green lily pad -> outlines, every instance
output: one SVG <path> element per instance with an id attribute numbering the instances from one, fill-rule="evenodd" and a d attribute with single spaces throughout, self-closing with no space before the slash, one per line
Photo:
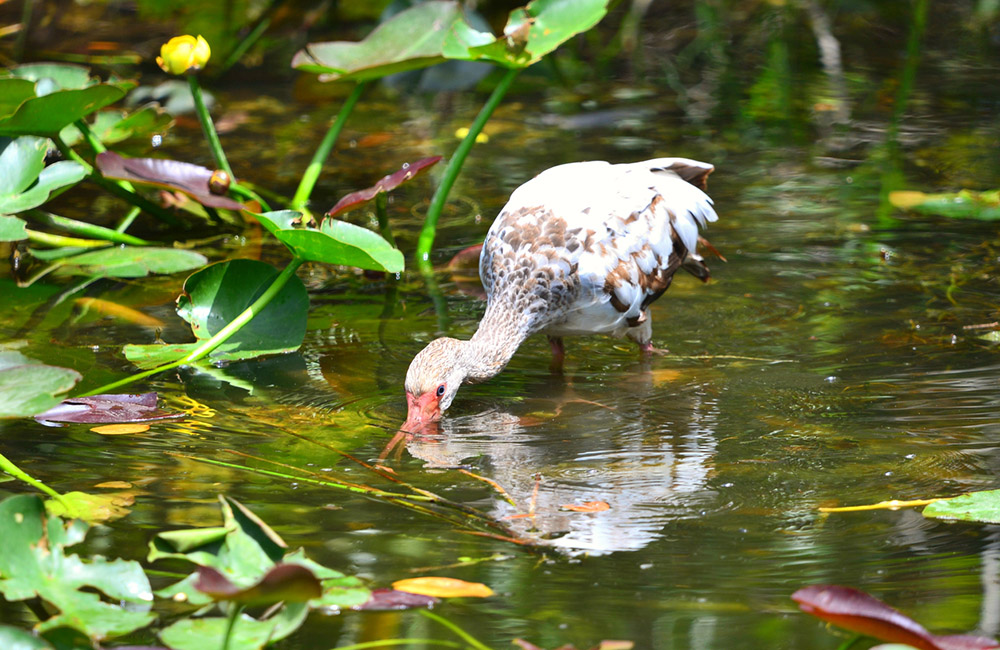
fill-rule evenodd
<path id="1" fill-rule="evenodd" d="M 24 211 L 41 205 L 48 200 L 53 192 L 77 183 L 85 177 L 87 172 L 83 166 L 73 161 L 60 161 L 46 167 L 44 161 L 49 142 L 45 139 L 31 136 L 23 136 L 8 142 L 0 152 L 0 214 L 12 214 Z M 18 235 L 15 230 L 10 235 Z M 4 235 L 0 231 L 0 239 Z"/>
<path id="2" fill-rule="evenodd" d="M 183 294 L 178 299 L 177 313 L 191 324 L 193 333 L 200 342 L 210 338 L 238 316 L 266 290 L 278 276 L 278 271 L 268 264 L 253 260 L 238 259 L 213 264 L 193 274 L 185 281 Z M 293 276 L 273 300 L 230 338 L 208 356 L 214 360 L 242 360 L 270 354 L 288 353 L 299 348 L 305 336 L 308 307 L 308 295 L 302 281 Z M 183 358 L 201 343 L 175 345 L 128 345 L 123 351 L 129 360 L 144 368 Z"/>
<path id="3" fill-rule="evenodd" d="M 461 28 L 451 30 L 443 46 L 444 57 L 451 59 L 476 60 L 485 59 L 507 67 L 521 68 L 530 66 L 571 38 L 592 28 L 606 15 L 608 0 L 536 0 L 511 12 L 502 37 L 495 38 L 490 34 L 471 29 Z"/>
<path id="4" fill-rule="evenodd" d="M 42 62 L 24 64 L 11 68 L 10 73 L 15 77 L 28 80 L 32 82 L 37 82 L 45 79 L 53 81 L 58 89 L 81 89 L 97 84 L 99 80 L 91 77 L 89 68 L 80 65 L 60 63 L 46 63 Z"/>
<path id="5" fill-rule="evenodd" d="M 53 650 L 51 646 L 43 640 L 26 631 L 17 628 L 4 625 L 0 625 L 0 647 L 10 650 Z"/>
<path id="6" fill-rule="evenodd" d="M 61 500 L 53 499 L 46 501 L 45 505 L 47 511 L 50 515 L 80 519 L 89 523 L 99 523 L 121 518 L 125 516 L 130 512 L 127 506 L 133 502 L 135 498 L 129 498 L 122 495 L 113 493 L 103 494 L 92 494 L 76 491 L 61 494 Z"/>
<path id="7" fill-rule="evenodd" d="M 321 75 L 321 81 L 344 80 L 361 81 L 383 77 L 390 74 L 426 67 L 444 61 L 442 47 L 449 31 L 459 25 L 471 29 L 464 20 L 460 3 L 451 1 L 428 1 L 403 11 L 381 24 L 360 42 L 325 42 L 309 44 L 294 55 L 292 67 Z"/>
<path id="8" fill-rule="evenodd" d="M 917 191 L 892 191 L 889 196 L 890 203 L 896 207 L 928 214 L 933 214 L 953 218 L 967 218 L 988 221 L 1000 220 L 1000 190 L 978 192 L 970 190 L 963 190 L 952 193 L 929 194 Z"/>
<path id="9" fill-rule="evenodd" d="M 64 548 L 82 542 L 89 525 L 77 519 L 65 525 L 59 518 L 47 515 L 42 500 L 35 495 L 19 495 L 0 502 L 0 527 L 4 532 L 4 542 L 0 547 L 0 591 L 7 600 L 14 601 L 38 597 L 57 612 L 36 626 L 39 633 L 61 627 L 69 627 L 80 631 L 95 641 L 126 634 L 146 625 L 156 617 L 147 610 L 153 600 L 149 582 L 138 563 L 119 560 L 109 561 L 99 558 L 86 562 L 76 555 L 66 555 Z M 102 601 L 101 593 L 111 602 Z"/>
<path id="10" fill-rule="evenodd" d="M 309 610 L 305 603 L 289 603 L 284 606 L 273 616 L 265 620 L 257 620 L 243 613 L 233 627 L 227 646 L 225 646 L 228 619 L 224 617 L 185 618 L 173 624 L 159 633 L 160 639 L 174 650 L 200 650 L 227 647 L 231 650 L 256 650 L 288 636 L 297 630 L 305 620 Z"/>
<path id="11" fill-rule="evenodd" d="M 0 241 L 19 241 L 27 238 L 27 233 L 25 229 L 26 222 L 18 217 L 0 215 Z"/>
<path id="12" fill-rule="evenodd" d="M 187 250 L 161 247 L 139 247 L 121 246 L 83 253 L 60 261 L 61 267 L 72 273 L 82 275 L 106 277 L 143 277 L 150 274 L 167 274 L 190 270 L 205 265 L 208 259 L 199 253 Z"/>
<path id="13" fill-rule="evenodd" d="M 939 500 L 927 505 L 923 511 L 924 517 L 952 520 L 971 521 L 985 523 L 1000 523 L 1000 490 L 991 490 L 970 493 L 952 498 Z"/>
<path id="14" fill-rule="evenodd" d="M 0 351 L 0 418 L 28 417 L 45 411 L 61 402 L 59 395 L 71 389 L 83 377 L 77 372 L 70 369 L 46 365 L 30 359 L 15 351 Z"/>
<path id="15" fill-rule="evenodd" d="M 29 80 L 9 77 L 5 78 L 0 78 L 0 117 L 5 117 L 14 113 L 21 104 L 31 98 L 35 97 L 35 84 Z"/>
<path id="16" fill-rule="evenodd" d="M 4 117 L 0 117 L 0 135 L 15 136 L 24 135 L 55 136 L 66 126 L 123 98 L 126 92 L 120 87 L 107 84 L 101 84 L 80 89 L 56 90 L 47 94 L 30 98 L 20 103 L 13 112 Z M 0 79 L 0 96 L 5 92 L 5 86 L 22 80 L 12 79 Z"/>
<path id="17" fill-rule="evenodd" d="M 401 272 L 405 266 L 402 253 L 378 234 L 365 228 L 342 221 L 328 218 L 322 222 L 319 229 L 294 227 L 301 214 L 295 211 L 284 210 L 254 215 L 264 227 L 289 248 L 294 255 L 308 261 L 314 261 L 393 273 Z"/>
<path id="18" fill-rule="evenodd" d="M 106 145 L 120 142 L 133 138 L 145 138 L 157 133 L 162 133 L 168 129 L 173 121 L 172 116 L 155 104 L 147 104 L 130 113 L 117 110 L 102 110 L 95 114 L 90 130 L 97 139 Z M 72 146 L 82 141 L 84 135 L 72 124 L 60 131 L 60 137 L 67 145 Z"/>

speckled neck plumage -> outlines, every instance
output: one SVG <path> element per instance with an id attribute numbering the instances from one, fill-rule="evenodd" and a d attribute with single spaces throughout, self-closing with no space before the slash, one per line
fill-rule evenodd
<path id="1" fill-rule="evenodd" d="M 507 307 L 499 306 L 496 301 L 491 300 L 476 332 L 463 348 L 466 363 L 469 370 L 466 381 L 471 382 L 485 381 L 502 371 L 531 330 L 524 313 L 513 312 Z"/>

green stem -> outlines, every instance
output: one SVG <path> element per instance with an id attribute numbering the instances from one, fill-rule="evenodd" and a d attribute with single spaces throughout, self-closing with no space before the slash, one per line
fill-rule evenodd
<path id="1" fill-rule="evenodd" d="M 85 393 L 80 396 L 89 396 L 107 392 L 149 376 L 201 360 L 216 348 L 227 340 L 266 307 L 294 275 L 300 265 L 305 261 L 301 258 L 295 257 L 284 269 L 263 294 L 234 319 L 213 336 L 205 341 L 191 352 L 179 360 L 150 369 L 100 387 Z"/>
<path id="2" fill-rule="evenodd" d="M 232 194 L 257 201 L 261 205 L 261 209 L 265 212 L 272 211 L 269 205 L 259 194 L 249 187 L 243 184 L 235 182 L 232 182 L 229 189 Z"/>
<path id="3" fill-rule="evenodd" d="M 133 206 L 115 229 L 117 232 L 124 233 L 131 225 L 141 212 L 140 208 L 136 206 Z"/>
<path id="4" fill-rule="evenodd" d="M 465 160 L 490 117 L 505 95 L 521 68 L 510 68 L 496 87 L 470 127 L 469 131 L 452 156 L 444 173 L 441 182 L 433 196 L 418 241 L 416 255 L 417 266 L 423 270 L 432 268 L 429 259 L 436 232 L 436 226 L 448 196 L 460 172 Z"/>
<path id="5" fill-rule="evenodd" d="M 32 477 L 19 468 L 2 454 L 0 454 L 0 469 L 15 478 L 29 484 L 53 498 L 66 508 L 69 513 L 74 511 L 73 507 L 57 492 L 40 481 Z"/>
<path id="6" fill-rule="evenodd" d="M 239 605 L 232 601 L 229 605 L 230 609 L 228 617 L 223 646 L 223 650 L 228 650 L 235 625 L 244 608 L 244 605 Z"/>
<path id="7" fill-rule="evenodd" d="M 111 229 L 71 219 L 39 210 L 32 210 L 26 214 L 33 220 L 46 225 L 63 229 L 71 233 L 109 241 L 113 242 L 140 246 L 151 245 L 151 242 Z"/>
<path id="8" fill-rule="evenodd" d="M 236 178 L 226 157 L 210 114 L 205 104 L 200 86 L 197 80 L 197 76 L 190 73 L 187 77 L 198 117 L 218 168 L 226 172 L 232 180 Z"/>
<path id="9" fill-rule="evenodd" d="M 83 239 L 48 233 L 29 229 L 24 229 L 30 241 L 47 246 L 54 247 L 69 247 L 96 248 L 105 247 L 111 245 L 109 241 L 105 240 L 101 240 Z"/>
<path id="10" fill-rule="evenodd" d="M 450 630 L 468 644 L 477 650 L 491 650 L 490 648 L 450 621 L 441 616 L 427 610 L 421 609 L 418 613 L 436 622 Z"/>
<path id="11" fill-rule="evenodd" d="M 324 164 L 337 140 L 345 122 L 359 99 L 368 82 L 359 82 L 345 101 L 335 119 L 331 124 L 325 136 L 314 154 L 301 179 L 290 206 L 294 210 L 301 210 L 305 208 Z"/>
<path id="12" fill-rule="evenodd" d="M 377 219 L 381 236 L 389 242 L 394 247 L 399 248 L 396 244 L 387 212 L 387 192 L 379 192 L 375 198 L 375 206 Z"/>
<path id="13" fill-rule="evenodd" d="M 272 21 L 275 9 L 282 4 L 279 0 L 272 0 L 262 13 L 253 27 L 243 38 L 229 54 L 220 68 L 216 69 L 212 76 L 216 78 L 228 71 L 264 33 L 270 25 Z"/>

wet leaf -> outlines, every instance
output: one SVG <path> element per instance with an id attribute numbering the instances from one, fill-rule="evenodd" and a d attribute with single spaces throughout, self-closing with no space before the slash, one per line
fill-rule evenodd
<path id="1" fill-rule="evenodd" d="M 91 431 L 103 435 L 126 435 L 147 432 L 151 426 L 144 424 L 112 424 L 91 428 Z"/>
<path id="2" fill-rule="evenodd" d="M 295 564 L 278 564 L 270 569 L 255 583 L 245 588 L 240 588 L 234 584 L 220 572 L 210 567 L 200 567 L 193 587 L 215 599 L 234 602 L 246 605 L 269 605 L 281 602 L 304 602 L 322 595 L 321 582 L 305 567 Z"/>
<path id="3" fill-rule="evenodd" d="M 35 416 L 36 420 L 43 422 L 88 423 L 132 423 L 184 417 L 182 413 L 172 413 L 157 408 L 157 394 L 153 392 L 139 394 L 108 394 L 64 399 L 59 405 Z"/>
<path id="4" fill-rule="evenodd" d="M 104 177 L 180 191 L 205 206 L 233 210 L 241 210 L 244 206 L 235 200 L 211 192 L 209 182 L 212 178 L 213 170 L 197 165 L 175 160 L 148 158 L 125 158 L 113 152 L 107 151 L 98 154 L 95 160 L 96 166 Z"/>
<path id="5" fill-rule="evenodd" d="M 382 192 L 388 192 L 396 188 L 405 182 L 415 177 L 441 160 L 442 156 L 434 156 L 421 159 L 411 164 L 406 163 L 397 171 L 382 178 L 372 187 L 350 193 L 342 198 L 326 213 L 326 217 L 332 217 L 366 203 Z"/>
<path id="6" fill-rule="evenodd" d="M 239 315 L 273 284 L 279 272 L 269 264 L 253 260 L 237 259 L 210 265 L 191 275 L 184 283 L 184 293 L 178 298 L 177 313 L 189 323 L 198 342 L 209 339 Z M 209 355 L 210 360 L 238 360 L 294 351 L 301 345 L 305 335 L 309 298 L 304 286 L 298 277 L 292 277 L 271 302 L 248 323 Z M 201 343 L 172 345 L 127 345 L 124 349 L 125 357 L 143 369 L 182 358 Z"/>
<path id="7" fill-rule="evenodd" d="M 65 259 L 60 262 L 62 268 L 74 274 L 103 277 L 118 277 L 122 278 L 143 277 L 150 274 L 168 274 L 190 270 L 207 264 L 207 258 L 199 253 L 187 250 L 159 247 L 116 246 L 95 251 L 87 252 Z"/>
<path id="8" fill-rule="evenodd" d="M 263 648 L 290 635 L 298 629 L 304 621 L 308 613 L 308 606 L 304 603 L 290 603 L 283 607 L 274 615 L 266 620 L 257 620 L 245 614 L 240 615 L 239 619 L 233 627 L 227 646 L 233 650 L 254 649 Z M 208 648 L 224 648 L 229 620 L 224 617 L 183 618 L 159 633 L 160 639 L 174 650 L 204 650 Z"/>
<path id="9" fill-rule="evenodd" d="M 319 74 L 321 81 L 346 80 L 360 81 L 384 77 L 390 74 L 421 68 L 444 61 L 442 48 L 450 30 L 459 25 L 472 30 L 465 21 L 458 2 L 428 1 L 402 11 L 380 25 L 359 42 L 322 42 L 309 44 L 294 56 L 291 66 L 304 71 Z"/>
<path id="10" fill-rule="evenodd" d="M 1000 523 L 1000 490 L 990 490 L 971 493 L 948 499 L 940 499 L 928 505 L 923 511 L 924 517 L 953 520 L 971 521 L 985 523 Z"/>
<path id="11" fill-rule="evenodd" d="M 60 161 L 46 167 L 43 162 L 49 145 L 47 139 L 30 136 L 23 136 L 8 142 L 0 153 L 0 214 L 14 214 L 42 205 L 48 200 L 53 192 L 81 181 L 88 174 L 83 166 L 73 161 Z M 0 231 L 0 240 L 12 240 L 4 238 Z"/>
<path id="12" fill-rule="evenodd" d="M 365 228 L 331 218 L 324 219 L 319 229 L 295 227 L 296 221 L 302 217 L 300 213 L 286 210 L 259 214 L 250 213 L 270 232 L 290 249 L 294 255 L 306 260 L 332 264 L 352 266 L 368 270 L 385 271 L 396 274 L 404 269 L 403 254 L 378 234 Z"/>
<path id="13" fill-rule="evenodd" d="M 440 601 L 436 597 L 384 588 L 371 590 L 370 598 L 362 604 L 354 606 L 353 609 L 366 611 L 397 610 L 416 608 L 429 608 Z"/>
<path id="14" fill-rule="evenodd" d="M 968 650 L 994 648 L 999 646 L 995 640 L 978 637 L 960 635 L 936 637 L 915 621 L 870 595 L 852 588 L 835 585 L 812 585 L 798 590 L 792 596 L 803 611 L 840 627 L 890 642 L 907 644 L 919 650 Z"/>
<path id="15" fill-rule="evenodd" d="M 134 503 L 134 495 L 127 493 L 114 493 L 97 495 L 74 491 L 62 495 L 62 500 L 51 499 L 45 502 L 46 509 L 49 514 L 55 516 L 80 519 L 92 524 L 109 521 L 121 518 L 130 513 L 129 509 Z"/>
<path id="16" fill-rule="evenodd" d="M 42 632 L 60 627 L 69 627 L 80 631 L 96 641 L 125 634 L 146 625 L 156 617 L 148 611 L 152 598 L 149 583 L 139 563 L 119 560 L 109 561 L 99 558 L 86 562 L 77 555 L 67 555 L 63 548 L 82 542 L 89 526 L 78 520 L 65 524 L 56 517 L 46 515 L 42 499 L 32 495 L 19 495 L 0 502 L 0 527 L 4 532 L 3 543 L 0 547 L 0 592 L 9 601 L 25 600 L 37 596 L 55 611 L 54 615 L 38 624 L 35 629 Z M 114 602 L 105 602 L 99 594 L 103 595 Z"/>
<path id="17" fill-rule="evenodd" d="M 27 417 L 45 411 L 60 402 L 58 395 L 69 390 L 82 378 L 80 374 L 70 369 L 46 365 L 25 357 L 18 352 L 0 350 L 0 418 Z"/>
<path id="18" fill-rule="evenodd" d="M 456 24 L 450 31 L 443 45 L 443 53 L 446 58 L 454 59 L 475 60 L 485 59 L 507 67 L 520 68 L 530 66 L 577 34 L 585 32 L 594 26 L 606 15 L 608 0 L 535 0 L 527 5 L 511 11 L 503 36 L 497 38 L 490 34 L 472 29 L 466 24 Z"/>
<path id="19" fill-rule="evenodd" d="M 606 502 L 602 501 L 589 501 L 578 504 L 573 504 L 561 505 L 560 509 L 569 511 L 589 513 L 605 511 L 610 509 L 610 505 Z"/>
<path id="20" fill-rule="evenodd" d="M 394 589 L 415 594 L 444 598 L 451 597 L 488 597 L 495 593 L 487 586 L 481 583 L 467 582 L 459 579 L 444 577 L 432 577 L 428 576 L 399 580 L 392 583 Z"/>

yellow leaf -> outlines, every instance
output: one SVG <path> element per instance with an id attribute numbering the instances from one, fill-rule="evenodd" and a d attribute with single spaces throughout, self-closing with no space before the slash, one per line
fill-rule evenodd
<path id="1" fill-rule="evenodd" d="M 107 481 L 95 485 L 94 487 L 99 488 L 127 489 L 133 487 L 131 483 L 123 481 Z"/>
<path id="2" fill-rule="evenodd" d="M 100 426 L 92 428 L 91 431 L 95 432 L 101 435 L 117 435 L 141 433 L 149 430 L 151 426 L 144 424 L 130 423 L 124 424 L 113 424 Z"/>
<path id="3" fill-rule="evenodd" d="M 401 580 L 392 583 L 392 587 L 396 590 L 421 595 L 446 598 L 451 597 L 487 597 L 493 595 L 492 589 L 481 583 L 472 583 L 458 579 L 443 577 L 432 577 L 428 576 Z"/>

